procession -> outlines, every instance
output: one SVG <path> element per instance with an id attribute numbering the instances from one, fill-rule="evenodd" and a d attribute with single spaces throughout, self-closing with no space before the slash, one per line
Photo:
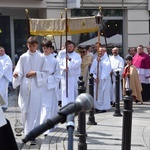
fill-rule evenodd
<path id="1" fill-rule="evenodd" d="M 116 41 L 112 44 L 105 30 L 103 18 L 103 10 L 100 6 L 95 16 L 81 17 L 68 17 L 68 8 L 64 9 L 65 17 L 45 19 L 29 18 L 28 9 L 25 9 L 26 17 L 26 39 L 24 45 L 24 49 L 18 54 L 16 53 L 14 58 L 10 57 L 2 43 L 0 46 L 0 93 L 0 149 L 5 150 L 14 150 L 33 149 L 46 150 L 51 149 L 66 150 L 64 149 L 73 150 L 73 149 L 84 150 L 90 149 L 97 150 L 103 149 L 114 150 L 118 150 L 122 148 L 122 150 L 141 150 L 150 149 L 150 142 L 149 138 L 150 128 L 149 120 L 150 90 L 150 45 L 144 45 L 140 43 L 129 48 L 126 53 L 122 54 L 122 47 Z M 86 34 L 91 33 L 95 33 L 96 40 L 91 44 L 87 43 L 78 43 L 74 40 L 70 39 L 70 35 L 79 34 Z M 59 36 L 59 46 L 55 41 Z"/>

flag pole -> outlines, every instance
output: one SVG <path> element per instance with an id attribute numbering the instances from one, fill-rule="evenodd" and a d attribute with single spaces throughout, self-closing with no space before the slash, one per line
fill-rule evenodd
<path id="1" fill-rule="evenodd" d="M 96 100 L 98 100 L 98 91 L 99 81 L 100 83 L 99 78 L 99 61 L 97 59 L 97 78 L 98 80 L 96 86 Z M 100 29 L 98 27 L 98 46 L 97 55 L 100 47 Z M 98 55 L 98 57 L 99 57 L 99 56 Z"/>
<path id="2" fill-rule="evenodd" d="M 26 35 L 26 39 L 28 39 L 30 35 L 30 27 L 29 16 L 28 9 L 25 9 L 26 17 L 26 24 L 27 28 Z"/>
<path id="3" fill-rule="evenodd" d="M 60 51 L 62 47 L 62 33 L 60 36 Z M 62 12 L 60 12 L 60 17 L 62 20 L 63 17 Z"/>
<path id="4" fill-rule="evenodd" d="M 68 61 L 67 56 L 68 58 L 67 45 L 67 39 L 68 29 L 68 25 L 67 12 L 67 8 L 65 8 L 65 22 L 66 20 L 65 24 L 65 28 L 66 42 L 66 46 L 65 44 L 66 50 L 66 68 L 68 69 Z M 66 72 L 66 97 L 68 97 L 68 70 Z"/>
<path id="5" fill-rule="evenodd" d="M 98 46 L 97 55 L 100 47 L 100 26 L 102 19 L 101 7 L 99 7 L 99 11 L 97 16 L 95 16 L 96 22 L 96 23 L 98 26 Z M 99 76 L 99 67 L 100 63 L 97 57 L 97 78 L 98 80 L 96 84 L 96 100 L 98 100 L 98 88 L 100 83 Z"/>

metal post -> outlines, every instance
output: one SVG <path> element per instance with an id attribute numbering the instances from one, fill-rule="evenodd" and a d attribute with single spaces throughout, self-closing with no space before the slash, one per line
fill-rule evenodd
<path id="1" fill-rule="evenodd" d="M 94 107 L 89 111 L 89 115 L 87 125 L 97 125 L 97 122 L 95 122 L 94 111 Z M 89 93 L 93 98 L 94 96 L 94 80 L 92 72 L 90 75 L 89 82 Z"/>
<path id="2" fill-rule="evenodd" d="M 86 137 L 87 136 L 86 133 L 86 123 L 85 123 L 86 121 L 85 112 L 80 112 L 78 115 L 78 133 L 79 133 L 78 135 L 79 139 L 78 146 L 78 150 L 87 150 Z M 78 86 L 78 94 L 85 93 L 86 91 L 86 87 L 85 89 L 84 84 L 83 77 L 81 76 L 79 77 Z"/>
<path id="3" fill-rule="evenodd" d="M 116 96 L 115 107 L 115 114 L 114 112 L 113 116 L 122 116 L 122 114 L 120 112 L 120 78 L 119 71 L 116 71 L 116 79 L 115 84 L 116 82 L 116 89 L 115 90 L 116 94 L 115 92 Z"/>
<path id="4" fill-rule="evenodd" d="M 133 101 L 133 97 L 131 96 L 132 92 L 132 90 L 130 89 L 126 89 L 126 96 L 123 97 L 124 102 L 123 117 L 123 121 L 122 136 L 122 150 L 130 150 L 131 148 L 131 138 L 132 122 L 132 115 L 133 109 L 132 111 Z"/>
<path id="5" fill-rule="evenodd" d="M 74 114 L 70 114 L 68 115 L 67 116 L 67 122 L 66 120 L 67 124 L 68 136 L 68 150 L 73 150 L 73 137 L 74 125 L 75 127 L 74 122 Z"/>

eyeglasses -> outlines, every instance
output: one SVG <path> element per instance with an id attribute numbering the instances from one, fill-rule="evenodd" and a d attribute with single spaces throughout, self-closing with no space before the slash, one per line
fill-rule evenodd
<path id="1" fill-rule="evenodd" d="M 83 51 L 82 51 L 79 53 L 83 53 L 83 54 L 87 52 Z"/>

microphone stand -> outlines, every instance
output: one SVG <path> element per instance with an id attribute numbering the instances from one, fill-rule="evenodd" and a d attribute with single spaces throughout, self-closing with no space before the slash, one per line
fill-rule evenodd
<path id="1" fill-rule="evenodd" d="M 86 93 L 84 93 L 80 94 L 76 99 L 76 102 L 72 103 L 74 102 L 68 104 L 63 107 L 58 111 L 58 115 L 52 118 L 53 119 L 48 119 L 43 123 L 40 125 L 36 127 L 27 134 L 24 139 L 22 139 L 23 144 L 22 143 L 21 148 L 24 146 L 22 145 L 28 142 L 29 141 L 31 141 L 40 135 L 47 130 L 53 128 L 56 124 L 60 123 L 64 123 L 66 121 L 66 117 L 70 114 L 74 113 L 74 115 L 76 115 L 80 112 L 91 109 L 93 106 L 93 100 L 92 96 Z M 71 125 L 69 121 L 68 127 L 72 126 L 74 127 L 72 123 Z M 68 119 L 69 120 L 73 122 L 73 119 L 70 120 L 70 116 Z M 70 132 L 70 127 L 69 130 Z"/>
<path id="2" fill-rule="evenodd" d="M 67 115 L 67 121 L 66 119 L 67 124 L 68 136 L 68 150 L 73 150 L 73 134 L 75 125 L 74 122 L 74 114 L 71 114 Z"/>

